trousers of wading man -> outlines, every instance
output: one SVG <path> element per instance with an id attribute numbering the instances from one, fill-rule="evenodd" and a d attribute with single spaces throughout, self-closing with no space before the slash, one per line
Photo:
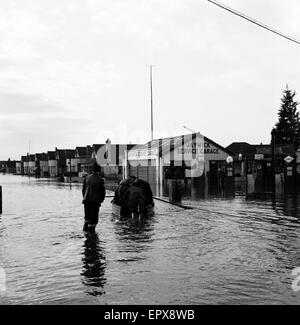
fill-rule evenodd
<path id="1" fill-rule="evenodd" d="M 85 215 L 85 219 L 84 230 L 87 230 L 87 228 L 95 228 L 98 223 L 99 215 L 99 211 L 101 204 L 104 200 L 105 196 L 105 191 L 104 180 L 96 173 L 87 176 L 84 180 L 82 191 L 84 208 Z"/>
<path id="2" fill-rule="evenodd" d="M 85 202 L 84 205 L 85 218 L 85 222 L 92 226 L 96 227 L 97 223 L 98 225 L 99 217 L 99 210 L 101 205 L 99 203 L 91 202 Z"/>

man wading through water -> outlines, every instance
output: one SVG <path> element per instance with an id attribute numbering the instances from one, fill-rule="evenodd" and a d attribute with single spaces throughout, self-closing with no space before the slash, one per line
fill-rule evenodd
<path id="1" fill-rule="evenodd" d="M 96 162 L 93 166 L 93 173 L 89 175 L 84 179 L 82 191 L 85 216 L 85 221 L 83 231 L 91 232 L 95 232 L 96 225 L 98 224 L 99 213 L 99 209 L 105 197 L 105 191 L 104 180 L 100 176 L 101 168 Z"/>

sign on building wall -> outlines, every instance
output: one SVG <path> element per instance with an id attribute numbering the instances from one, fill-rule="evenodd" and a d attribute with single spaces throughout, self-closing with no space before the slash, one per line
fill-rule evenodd
<path id="1" fill-rule="evenodd" d="M 295 159 L 293 157 L 289 156 L 288 156 L 284 158 L 284 159 L 286 163 L 290 163 Z"/>
<path id="2" fill-rule="evenodd" d="M 202 142 L 196 143 L 191 142 L 184 144 L 184 146 L 179 146 L 181 147 L 177 148 L 177 154 L 213 154 L 218 155 L 221 153 L 219 149 L 208 142 Z"/>
<path id="3" fill-rule="evenodd" d="M 255 154 L 255 155 L 254 159 L 257 160 L 263 160 L 264 158 L 264 154 Z"/>
<path id="4" fill-rule="evenodd" d="M 134 150 L 130 150 L 128 153 L 128 160 L 133 160 L 140 159 L 138 160 L 149 159 L 156 159 L 158 156 L 158 149 L 156 148 L 152 148 L 154 149 L 148 149 Z"/>

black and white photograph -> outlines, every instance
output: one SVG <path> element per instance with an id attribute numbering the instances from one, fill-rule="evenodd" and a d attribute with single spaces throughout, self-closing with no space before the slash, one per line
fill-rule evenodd
<path id="1" fill-rule="evenodd" d="M 294 0 L 0 0 L 0 305 L 99 305 L 99 320 L 124 320 L 131 323 L 147 320 L 199 320 L 199 305 L 300 305 L 300 12 L 300 1 Z"/>

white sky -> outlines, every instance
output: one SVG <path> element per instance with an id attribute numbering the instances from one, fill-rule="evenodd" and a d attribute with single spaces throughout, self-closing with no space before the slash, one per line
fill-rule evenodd
<path id="1" fill-rule="evenodd" d="M 62 148 L 73 148 L 79 145 L 102 143 L 109 137 L 113 143 L 144 143 L 150 139 L 150 100 L 148 63 L 155 65 L 153 76 L 155 138 L 188 133 L 183 125 L 200 132 L 225 147 L 234 141 L 246 141 L 250 143 L 269 142 L 271 129 L 276 121 L 283 89 L 288 85 L 300 93 L 300 46 L 277 36 L 243 20 L 213 5 L 205 0 L 69 0 L 0 0 L 0 159 L 12 158 L 17 159 L 28 151 L 28 144 L 31 139 L 31 153 L 53 150 L 55 146 Z M 300 0 L 219 0 L 223 3 L 300 40 Z"/>

